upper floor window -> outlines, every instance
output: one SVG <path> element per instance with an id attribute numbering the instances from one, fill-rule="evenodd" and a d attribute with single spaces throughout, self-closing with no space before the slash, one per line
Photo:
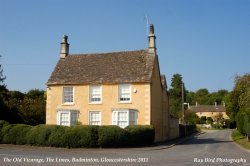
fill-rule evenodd
<path id="1" fill-rule="evenodd" d="M 77 110 L 58 110 L 57 115 L 57 123 L 58 125 L 69 126 L 76 125 L 77 122 L 79 117 L 79 111 Z"/>
<path id="2" fill-rule="evenodd" d="M 120 84 L 119 87 L 119 102 L 126 102 L 124 103 L 128 102 L 131 102 L 131 84 Z"/>
<path id="3" fill-rule="evenodd" d="M 63 104 L 73 104 L 74 102 L 74 96 L 73 87 L 63 87 Z"/>
<path id="4" fill-rule="evenodd" d="M 89 98 L 90 103 L 101 103 L 102 101 L 102 89 L 101 85 L 94 85 L 90 86 L 90 95 L 89 93 L 90 98 L 90 100 Z"/>

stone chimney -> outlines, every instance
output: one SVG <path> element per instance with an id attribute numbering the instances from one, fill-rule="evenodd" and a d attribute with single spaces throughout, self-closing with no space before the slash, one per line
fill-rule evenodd
<path id="1" fill-rule="evenodd" d="M 148 49 L 150 53 L 156 53 L 156 40 L 155 42 L 156 37 L 154 33 L 154 25 L 152 24 L 150 24 L 150 31 L 148 37 Z"/>
<path id="2" fill-rule="evenodd" d="M 67 39 L 68 41 L 68 36 L 64 35 L 61 43 L 60 58 L 63 59 L 67 57 L 69 53 L 69 45 Z"/>

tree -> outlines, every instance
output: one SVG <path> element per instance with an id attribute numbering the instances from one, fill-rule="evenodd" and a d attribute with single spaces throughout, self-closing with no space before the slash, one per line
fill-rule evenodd
<path id="1" fill-rule="evenodd" d="M 208 90 L 204 88 L 205 89 L 200 89 L 196 91 L 195 96 L 196 101 L 200 104 L 203 105 L 207 105 L 209 100 L 210 95 Z"/>
<path id="2" fill-rule="evenodd" d="M 23 99 L 21 105 L 18 110 L 23 122 L 23 123 L 31 125 L 45 124 L 45 119 L 46 101 L 44 93 L 46 93 L 42 90 L 34 89 L 28 92 Z"/>
<path id="3" fill-rule="evenodd" d="M 185 113 L 185 120 L 187 124 L 195 124 L 199 123 L 200 119 L 199 118 L 196 114 L 195 112 L 188 110 L 186 110 Z"/>
<path id="4" fill-rule="evenodd" d="M 187 92 L 186 98 L 186 102 L 190 104 L 191 105 L 195 105 L 196 103 L 195 93 L 193 92 Z"/>
<path id="5" fill-rule="evenodd" d="M 4 80 L 6 79 L 6 76 L 4 76 L 2 66 L 2 64 L 0 64 L 0 86 L 5 86 L 3 87 L 7 86 L 4 84 Z M 0 59 L 2 57 L 0 54 Z"/>
<path id="6" fill-rule="evenodd" d="M 3 75 L 3 71 L 1 63 L 0 65 L 0 119 L 6 120 L 9 116 L 6 104 L 5 105 L 5 100 L 7 96 L 8 91 L 4 82 L 4 81 L 6 78 L 7 77 Z M 0 57 L 1 59 L 1 54 Z"/>
<path id="7" fill-rule="evenodd" d="M 170 98 L 169 102 L 170 106 L 170 113 L 178 117 L 181 117 L 182 113 L 182 83 L 183 85 L 182 76 L 179 74 L 174 74 L 172 79 L 171 82 L 171 88 L 169 90 L 170 94 Z M 184 88 L 184 99 L 186 95 L 186 93 L 185 87 L 183 84 Z"/>
<path id="8" fill-rule="evenodd" d="M 235 85 L 233 90 L 230 94 L 226 96 L 227 103 L 226 108 L 227 112 L 231 118 L 235 120 L 237 125 L 237 128 L 241 133 L 245 133 L 247 124 L 245 123 L 250 123 L 249 121 L 250 113 L 250 74 L 246 74 L 242 76 L 237 76 L 235 79 Z"/>

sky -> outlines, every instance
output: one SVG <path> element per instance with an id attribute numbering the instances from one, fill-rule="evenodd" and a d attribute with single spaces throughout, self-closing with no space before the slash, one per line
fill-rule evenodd
<path id="1" fill-rule="evenodd" d="M 217 91 L 221 89 L 232 90 L 235 76 L 249 73 L 250 69 L 250 0 L 244 0 L 124 0 L 39 0 L 0 0 L 0 51 L 2 67 L 6 76 L 5 84 L 9 90 L 15 90 L 26 92 L 32 89 L 41 89 L 46 90 L 46 83 L 59 58 L 60 43 L 64 34 L 69 35 L 70 54 L 137 50 L 147 48 L 147 23 L 144 16 L 148 16 L 149 23 L 154 23 L 158 56 L 159 57 L 161 73 L 166 75 L 169 89 L 173 74 L 181 74 L 187 90 L 195 91 L 201 88 L 206 88 L 211 92 Z"/>

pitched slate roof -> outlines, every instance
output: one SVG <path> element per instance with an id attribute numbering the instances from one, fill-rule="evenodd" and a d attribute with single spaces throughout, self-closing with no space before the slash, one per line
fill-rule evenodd
<path id="1" fill-rule="evenodd" d="M 59 60 L 52 74 L 47 83 L 48 85 L 69 84 L 81 84 L 114 83 L 120 83 L 143 82 L 150 82 L 152 74 L 155 56 L 151 54 L 145 49 L 144 50 L 117 52 L 106 53 L 88 54 L 69 55 L 64 59 L 59 59 Z"/>
<path id="2" fill-rule="evenodd" d="M 226 112 L 226 110 L 224 106 L 222 105 L 216 105 L 218 106 L 212 105 L 200 105 L 196 106 L 191 106 L 188 108 L 192 111 L 197 112 Z"/>

